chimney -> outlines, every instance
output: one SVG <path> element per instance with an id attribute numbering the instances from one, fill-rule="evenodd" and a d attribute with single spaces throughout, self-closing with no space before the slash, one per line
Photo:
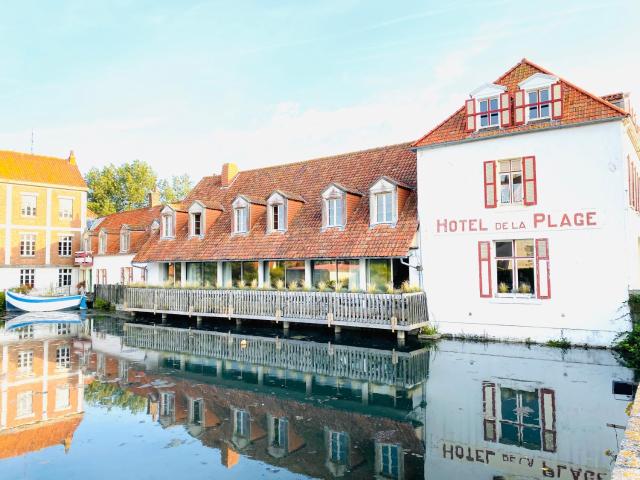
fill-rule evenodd
<path id="1" fill-rule="evenodd" d="M 157 189 L 154 189 L 154 190 L 148 193 L 148 207 L 154 207 L 161 204 L 160 191 L 159 193 Z"/>
<path id="2" fill-rule="evenodd" d="M 238 173 L 238 166 L 234 163 L 225 163 L 222 168 L 221 179 L 221 186 L 228 187 L 232 182 Z"/>
<path id="3" fill-rule="evenodd" d="M 76 165 L 76 159 L 75 154 L 73 150 L 71 150 L 69 155 L 68 160 L 71 165 Z"/>

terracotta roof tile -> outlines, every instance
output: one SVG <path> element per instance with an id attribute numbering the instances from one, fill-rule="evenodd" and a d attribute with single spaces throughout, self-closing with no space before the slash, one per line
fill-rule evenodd
<path id="1" fill-rule="evenodd" d="M 82 414 L 74 414 L 74 415 L 56 419 L 40 422 L 29 425 L 8 430 L 4 432 L 0 433 L 0 459 L 5 459 L 14 457 L 37 451 L 46 448 L 57 445 L 62 445 L 66 448 L 71 445 L 71 441 L 74 433 L 82 419 Z"/>
<path id="2" fill-rule="evenodd" d="M 66 186 L 84 189 L 88 188 L 79 170 L 77 164 L 71 162 L 67 159 L 23 153 L 11 151 L 0 151 L 0 179 L 36 183 Z"/>
<path id="3" fill-rule="evenodd" d="M 562 88 L 563 114 L 561 119 L 544 121 L 516 126 L 469 132 L 465 131 L 466 123 L 466 114 L 463 106 L 425 135 L 414 143 L 413 147 L 422 147 L 484 138 L 577 124 L 599 120 L 624 117 L 627 113 L 604 99 L 591 94 L 560 77 Z M 553 74 L 545 69 L 527 60 L 523 59 L 493 83 L 507 87 L 507 91 L 512 94 L 518 89 L 518 84 L 536 73 Z"/>
<path id="4" fill-rule="evenodd" d="M 107 235 L 107 248 L 106 255 L 112 255 L 120 253 L 120 232 L 124 224 L 127 225 L 131 231 L 130 246 L 128 253 L 136 253 L 145 242 L 149 239 L 150 231 L 150 226 L 154 220 L 160 218 L 160 213 L 163 207 L 161 204 L 153 207 L 147 207 L 116 213 L 100 218 L 98 222 L 93 225 L 90 231 L 90 235 L 97 237 L 102 230 L 106 231 Z M 97 256 L 97 243 L 96 248 L 92 248 Z"/>
<path id="5" fill-rule="evenodd" d="M 386 257 L 399 257 L 407 255 L 417 230 L 416 192 L 412 191 L 400 212 L 396 227 L 383 225 L 370 229 L 368 189 L 376 180 L 385 175 L 411 187 L 416 186 L 416 154 L 411 149 L 411 143 L 395 145 L 283 165 L 240 172 L 229 187 L 221 187 L 218 176 L 203 178 L 185 200 L 186 204 L 194 200 L 218 201 L 227 208 L 208 229 L 204 239 L 188 238 L 188 215 L 177 216 L 176 239 L 160 240 L 158 231 L 154 232 L 135 257 L 136 261 L 276 259 Z M 262 215 L 248 234 L 232 235 L 232 202 L 239 195 L 250 195 L 255 198 L 266 198 L 276 190 L 291 192 L 303 192 L 306 202 L 292 220 L 286 233 L 266 234 L 266 215 Z M 349 216 L 344 230 L 332 229 L 321 230 L 321 193 L 332 183 L 346 184 L 360 192 L 364 192 Z"/>

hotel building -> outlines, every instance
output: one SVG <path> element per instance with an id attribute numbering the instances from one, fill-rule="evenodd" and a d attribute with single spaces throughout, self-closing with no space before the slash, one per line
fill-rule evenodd
<path id="1" fill-rule="evenodd" d="M 86 222 L 87 187 L 78 168 L 73 152 L 65 159 L 5 151 L 0 151 L 0 290 L 25 285 L 41 290 L 58 289 L 67 290 L 74 289 L 79 280 L 79 269 L 74 266 L 74 252 L 80 249 L 80 238 Z"/>
<path id="2" fill-rule="evenodd" d="M 599 97 L 524 59 L 492 83 L 484 84 L 470 92 L 462 107 L 416 142 L 421 238 L 430 321 L 445 333 L 540 341 L 563 338 L 575 342 L 609 346 L 617 333 L 628 328 L 628 290 L 640 288 L 640 140 L 625 94 Z"/>

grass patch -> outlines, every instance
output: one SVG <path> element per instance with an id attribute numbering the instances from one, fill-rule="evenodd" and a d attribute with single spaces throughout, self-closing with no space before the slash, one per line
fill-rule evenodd
<path id="1" fill-rule="evenodd" d="M 93 305 L 94 309 L 106 311 L 110 311 L 115 309 L 115 307 L 111 305 L 111 303 L 101 298 L 96 298 Z"/>
<path id="2" fill-rule="evenodd" d="M 546 342 L 546 346 L 554 348 L 567 349 L 571 349 L 572 345 L 569 340 L 563 337 L 559 338 L 561 339 L 554 340 L 550 340 Z"/>
<path id="3" fill-rule="evenodd" d="M 426 325 L 420 329 L 420 334 L 427 335 L 434 335 L 438 334 L 438 331 L 437 326 L 433 325 Z"/>

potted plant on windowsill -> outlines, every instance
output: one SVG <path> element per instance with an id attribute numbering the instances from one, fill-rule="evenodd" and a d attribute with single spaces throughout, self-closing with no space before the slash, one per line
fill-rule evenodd
<path id="1" fill-rule="evenodd" d="M 530 285 L 526 283 L 520 283 L 518 290 L 518 293 L 522 294 L 531 295 L 532 293 L 532 289 Z"/>
<path id="2" fill-rule="evenodd" d="M 508 284 L 504 282 L 500 282 L 498 285 L 498 293 L 502 294 L 506 294 L 511 293 L 511 289 Z"/>

